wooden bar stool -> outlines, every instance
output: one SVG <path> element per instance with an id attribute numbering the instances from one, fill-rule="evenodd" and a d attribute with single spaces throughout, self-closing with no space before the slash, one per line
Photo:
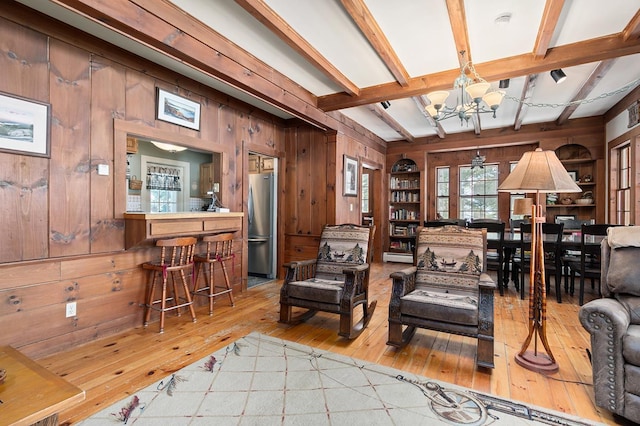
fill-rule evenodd
<path id="1" fill-rule="evenodd" d="M 234 258 L 233 247 L 233 233 L 222 233 L 203 237 L 202 241 L 207 243 L 206 253 L 194 256 L 196 273 L 194 281 L 192 295 L 197 295 L 204 296 L 209 298 L 209 315 L 213 315 L 214 298 L 224 294 L 228 294 L 231 306 L 235 306 L 230 282 L 225 262 Z M 214 274 L 214 268 L 216 264 L 220 264 L 223 272 L 225 283 L 224 287 L 215 285 Z M 204 270 L 204 287 L 198 287 L 198 275 L 201 268 Z"/>
<path id="2" fill-rule="evenodd" d="M 193 237 L 184 237 L 157 241 L 156 246 L 161 248 L 160 259 L 144 263 L 143 268 L 152 271 L 151 279 L 148 284 L 145 304 L 144 327 L 148 325 L 152 309 L 160 312 L 160 334 L 164 331 L 165 312 L 175 309 L 179 317 L 181 307 L 188 307 L 191 313 L 192 321 L 196 323 L 196 317 L 186 275 L 191 272 L 193 278 L 194 266 L 193 260 L 197 239 Z M 159 299 L 154 299 L 156 284 L 161 284 L 161 294 Z M 168 295 L 167 288 L 170 276 L 172 287 L 172 296 Z M 184 292 L 184 300 L 180 297 L 178 289 L 178 280 Z M 167 302 L 173 302 L 172 306 L 167 306 Z"/>

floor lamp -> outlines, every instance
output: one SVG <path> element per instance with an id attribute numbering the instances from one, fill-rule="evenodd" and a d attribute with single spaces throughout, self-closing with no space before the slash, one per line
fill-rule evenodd
<path id="1" fill-rule="evenodd" d="M 535 204 L 531 208 L 532 231 L 531 236 L 530 278 L 528 335 L 515 359 L 517 363 L 525 368 L 542 373 L 554 373 L 559 369 L 546 338 L 546 292 L 542 224 L 546 221 L 540 199 L 540 193 L 560 193 L 581 192 L 580 188 L 566 170 L 553 151 L 547 151 L 537 148 L 534 152 L 525 152 L 514 169 L 498 187 L 499 192 L 524 193 L 535 193 Z M 538 341 L 539 339 L 546 353 L 539 351 Z M 533 339 L 533 351 L 528 349 Z"/>

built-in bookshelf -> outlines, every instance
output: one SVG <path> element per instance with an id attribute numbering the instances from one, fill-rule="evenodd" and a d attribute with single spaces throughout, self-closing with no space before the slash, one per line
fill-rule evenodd
<path id="1" fill-rule="evenodd" d="M 402 159 L 395 163 L 392 168 L 389 179 L 389 238 L 388 249 L 385 253 L 384 260 L 389 261 L 396 261 L 409 263 L 413 262 L 413 251 L 415 247 L 415 235 L 421 220 L 421 189 L 420 172 L 415 162 L 410 159 Z"/>

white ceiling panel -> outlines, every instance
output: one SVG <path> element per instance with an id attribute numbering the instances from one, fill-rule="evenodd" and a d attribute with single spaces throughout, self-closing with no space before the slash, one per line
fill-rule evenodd
<path id="1" fill-rule="evenodd" d="M 486 0 L 480 2 L 476 0 L 465 0 L 469 38 L 472 42 L 470 46 L 473 61 L 477 63 L 486 62 L 501 58 L 519 55 L 532 52 L 534 47 L 544 7 L 544 2 L 538 1 Z"/>
<path id="2" fill-rule="evenodd" d="M 566 0 L 558 30 L 552 39 L 551 46 L 558 46 L 577 42 L 586 39 L 590 39 L 617 33 L 622 31 L 640 7 L 640 0 Z"/>
<path id="3" fill-rule="evenodd" d="M 394 7 L 389 7 L 389 0 L 367 0 L 366 4 L 378 24 L 381 28 L 409 75 L 413 77 L 459 67 L 458 57 L 452 32 L 450 22 L 442 17 L 447 15 L 446 2 L 442 0 L 417 1 L 413 0 L 397 0 L 393 2 Z"/>
<path id="4" fill-rule="evenodd" d="M 270 0 L 266 2 L 275 12 L 286 20 L 289 25 L 348 78 L 358 86 L 363 87 L 394 81 L 394 78 L 356 25 L 337 1 L 297 0 L 293 2 L 289 0 Z M 359 52 L 355 56 L 352 52 Z"/>

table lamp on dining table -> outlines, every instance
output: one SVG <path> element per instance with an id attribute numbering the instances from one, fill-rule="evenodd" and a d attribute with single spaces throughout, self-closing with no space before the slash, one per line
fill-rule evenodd
<path id="1" fill-rule="evenodd" d="M 546 337 L 546 285 L 545 280 L 542 223 L 546 222 L 540 202 L 540 193 L 562 193 L 581 192 L 580 188 L 566 170 L 553 151 L 545 151 L 538 148 L 534 151 L 524 153 L 514 169 L 498 187 L 498 191 L 516 193 L 536 193 L 535 204 L 530 206 L 530 210 L 532 223 L 530 269 L 529 313 L 529 330 L 528 335 L 520 351 L 515 357 L 516 363 L 528 369 L 544 373 L 552 373 L 558 371 L 559 367 L 552 353 Z M 538 337 L 544 347 L 546 354 L 538 350 Z M 527 350 L 533 338 L 534 342 L 533 352 Z"/>

